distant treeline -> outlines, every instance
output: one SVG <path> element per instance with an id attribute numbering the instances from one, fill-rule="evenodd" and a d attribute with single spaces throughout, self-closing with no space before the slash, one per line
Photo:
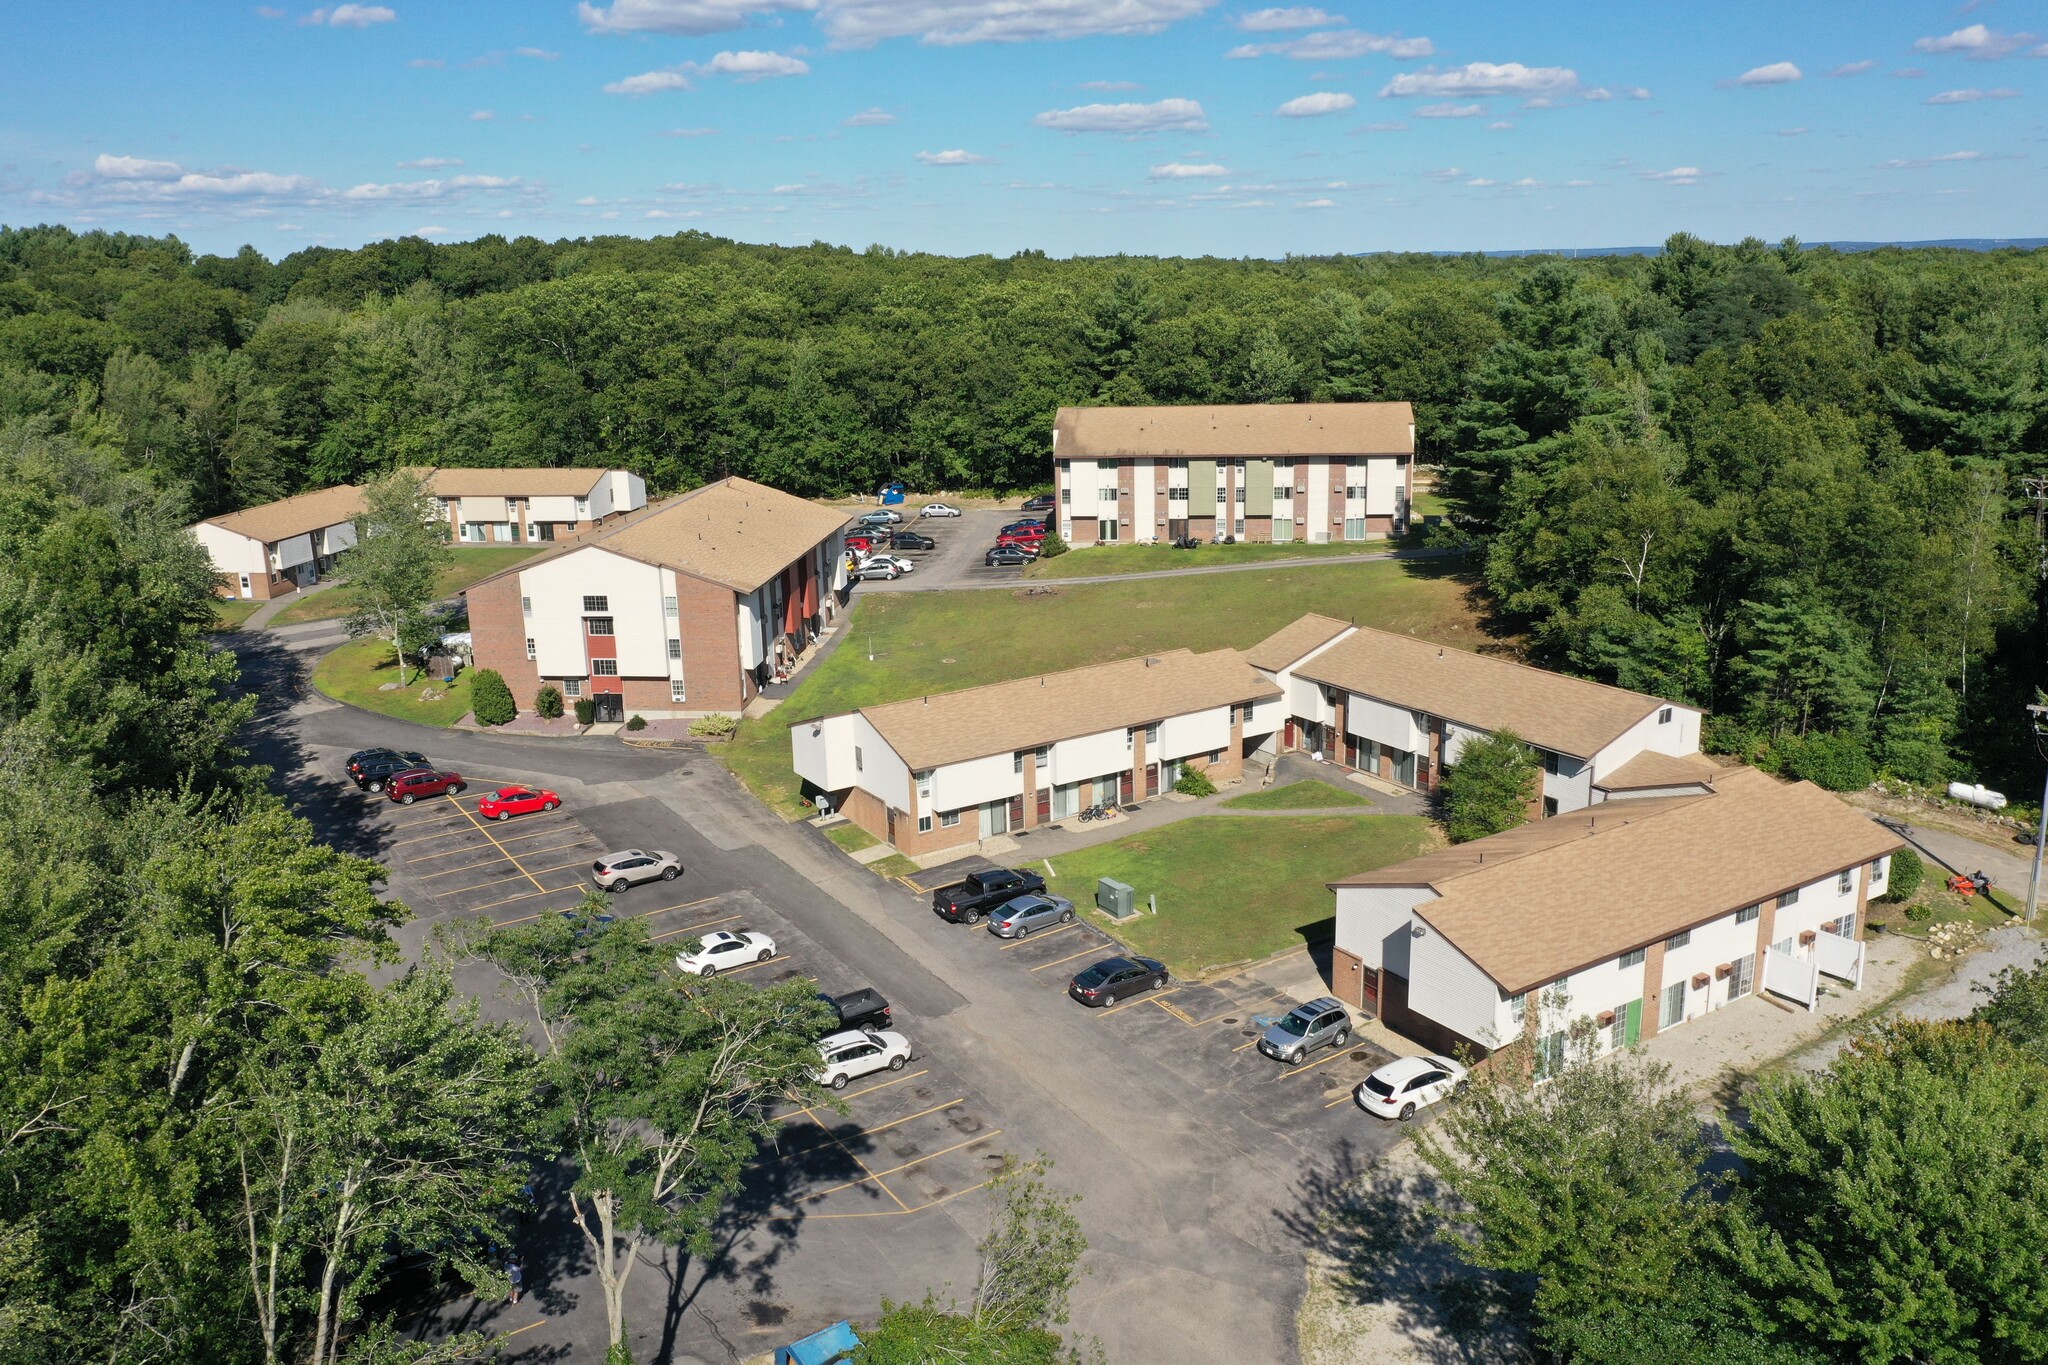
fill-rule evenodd
<path id="1" fill-rule="evenodd" d="M 2038 549 L 2023 480 L 2048 470 L 2048 254 L 1889 249 L 1857 254 L 1675 236 L 1658 257 L 1385 256 L 1265 260 L 948 258 L 888 251 L 750 246 L 693 233 L 662 239 L 387 241 L 355 250 L 197 257 L 179 241 L 41 227 L 0 231 L 0 414 L 51 424 L 188 494 L 200 514 L 407 465 L 625 465 L 661 494 L 734 472 L 808 495 L 863 490 L 896 476 L 919 488 L 1031 487 L 1048 481 L 1050 420 L 1059 404 L 1412 400 L 1424 459 L 1442 465 L 1456 533 L 1480 545 L 1494 599 L 1549 663 L 1711 706 L 1716 742 L 1772 766 L 1847 788 L 1881 770 L 1927 783 L 1962 771 L 2030 793 L 2039 761 L 2018 709 L 2045 676 Z"/>

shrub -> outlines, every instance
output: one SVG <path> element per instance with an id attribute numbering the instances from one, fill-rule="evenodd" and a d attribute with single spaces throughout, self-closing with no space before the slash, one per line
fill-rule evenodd
<path id="1" fill-rule="evenodd" d="M 574 712 L 577 723 L 586 726 L 594 723 L 595 705 L 593 698 L 580 698 L 575 701 Z"/>
<path id="2" fill-rule="evenodd" d="M 1932 918 L 1933 912 L 1933 905 L 1923 902 L 1907 906 L 1905 916 L 1909 921 L 1918 922 L 1923 922 Z"/>
<path id="3" fill-rule="evenodd" d="M 479 725 L 491 726 L 507 724 L 516 717 L 517 710 L 515 701 L 501 674 L 493 669 L 480 669 L 472 677 L 470 691 L 473 714 Z"/>
<path id="4" fill-rule="evenodd" d="M 691 720 L 689 727 L 689 733 L 694 736 L 715 737 L 728 737 L 736 731 L 737 721 L 730 715 L 707 715 Z"/>
<path id="5" fill-rule="evenodd" d="M 646 729 L 647 723 L 644 718 L 636 712 L 628 721 L 625 728 L 629 731 L 636 732 Z"/>
<path id="6" fill-rule="evenodd" d="M 1206 772 L 1200 769 L 1188 768 L 1174 784 L 1174 790 L 1183 794 L 1196 797 L 1203 797 L 1215 795 L 1217 788 Z"/>
<path id="7" fill-rule="evenodd" d="M 551 720 L 561 717 L 564 713 L 564 698 L 559 688 L 552 684 L 541 686 L 535 697 L 535 713 L 542 718 Z"/>
<path id="8" fill-rule="evenodd" d="M 1069 549 L 1057 530 L 1049 527 L 1039 547 L 1039 558 L 1050 559 L 1066 553 Z"/>
<path id="9" fill-rule="evenodd" d="M 1914 849 L 1906 848 L 1892 854 L 1887 883 L 1887 890 L 1880 900 L 1886 903 L 1899 903 L 1909 900 L 1919 889 L 1925 877 L 1924 863 Z"/>
<path id="10" fill-rule="evenodd" d="M 1774 742 L 1784 771 L 1794 777 L 1813 782 L 1829 790 L 1841 792 L 1863 790 L 1873 783 L 1875 772 L 1867 748 L 1862 741 L 1848 734 L 1816 733 L 1801 737 L 1785 736 Z"/>
<path id="11" fill-rule="evenodd" d="M 1455 764 L 1442 771 L 1439 790 L 1448 836 L 1456 844 L 1518 827 L 1529 818 L 1529 807 L 1539 794 L 1542 769 L 1535 752 L 1510 730 L 1503 729 L 1491 735 L 1465 742 Z"/>

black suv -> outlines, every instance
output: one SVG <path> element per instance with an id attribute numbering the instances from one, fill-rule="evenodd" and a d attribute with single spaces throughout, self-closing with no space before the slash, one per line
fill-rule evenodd
<path id="1" fill-rule="evenodd" d="M 1027 513 L 1038 512 L 1050 512 L 1054 506 L 1054 500 L 1051 494 L 1039 494 L 1023 502 L 1021 510 Z"/>
<path id="2" fill-rule="evenodd" d="M 984 562 L 986 567 L 1011 567 L 1030 565 L 1037 557 L 1034 553 L 1017 545 L 997 545 L 984 554 Z"/>
<path id="3" fill-rule="evenodd" d="M 381 794 L 391 777 L 399 773 L 432 766 L 425 756 L 416 752 L 388 752 L 366 758 L 350 764 L 350 774 L 359 789 Z"/>
<path id="4" fill-rule="evenodd" d="M 887 1029 L 891 1022 L 891 1008 L 885 998 L 871 987 L 865 987 L 837 996 L 821 992 L 817 997 L 836 1012 L 837 1022 L 827 1027 L 826 1034 L 855 1029 Z"/>
<path id="5" fill-rule="evenodd" d="M 936 541 L 931 537 L 912 531 L 897 531 L 890 537 L 890 549 L 897 551 L 929 551 L 936 548 Z"/>

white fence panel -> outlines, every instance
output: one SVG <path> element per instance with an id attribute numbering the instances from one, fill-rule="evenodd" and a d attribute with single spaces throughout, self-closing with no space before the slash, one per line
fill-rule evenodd
<path id="1" fill-rule="evenodd" d="M 1762 982 L 1763 988 L 1786 999 L 1795 1001 L 1811 1011 L 1817 1002 L 1819 970 L 1812 964 L 1774 948 L 1766 953 Z"/>
<path id="2" fill-rule="evenodd" d="M 1849 981 L 1860 990 L 1864 968 L 1866 943 L 1824 932 L 1818 935 L 1815 946 L 1815 964 L 1819 971 L 1836 978 Z"/>

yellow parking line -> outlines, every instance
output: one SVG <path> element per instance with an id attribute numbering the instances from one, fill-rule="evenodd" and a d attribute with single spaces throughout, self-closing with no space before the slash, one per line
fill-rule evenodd
<path id="1" fill-rule="evenodd" d="M 818 1199 L 840 1191 L 873 1181 L 887 1192 L 888 1188 L 881 1178 L 925 1163 L 956 1150 L 988 1141 L 1001 1134 L 1003 1130 L 997 1129 L 879 1172 L 871 1172 L 867 1178 L 848 1182 L 804 1195 L 806 1201 Z M 862 1170 L 868 1170 L 863 1162 Z M 906 1206 L 902 1211 L 910 1212 Z"/>
<path id="2" fill-rule="evenodd" d="M 501 860 L 492 858 L 481 862 L 465 865 L 459 868 L 447 869 L 428 874 L 418 874 L 419 880 L 426 880 L 453 874 L 465 870 L 492 865 Z M 590 846 L 579 840 L 538 849 L 526 850 L 528 856 L 542 852 L 555 851 L 582 846 Z"/>
<path id="3" fill-rule="evenodd" d="M 549 1319 L 543 1318 L 535 1322 L 520 1328 L 514 1329 L 503 1334 L 506 1338 L 546 1325 Z"/>
<path id="4" fill-rule="evenodd" d="M 478 830 L 512 862 L 514 866 L 524 871 L 523 865 L 503 845 L 476 814 L 467 807 L 458 804 L 458 807 Z M 537 889 L 545 890 L 537 877 L 530 873 L 525 873 L 527 877 Z"/>
<path id="5" fill-rule="evenodd" d="M 1197 1026 L 1194 1019 L 1162 996 L 1153 996 L 1149 998 L 1167 1012 L 1180 1020 L 1186 1025 L 1192 1027 Z"/>
<path id="6" fill-rule="evenodd" d="M 887 1081 L 852 1092 L 835 1092 L 835 1098 L 845 1101 L 918 1078 L 929 1074 L 927 1069 L 896 1076 Z M 816 1106 L 808 1106 L 777 1117 L 775 1121 L 784 1122 L 802 1115 L 810 1114 Z"/>
<path id="7" fill-rule="evenodd" d="M 1252 1040 L 1231 1049 L 1233 1053 L 1240 1052 L 1256 1046 L 1260 1039 L 1256 1036 Z"/>
<path id="8" fill-rule="evenodd" d="M 1349 1087 L 1344 1095 L 1337 1100 L 1329 1102 L 1323 1107 L 1327 1110 L 1348 1103 L 1355 1103 L 1356 1093 L 1356 1087 Z"/>
<path id="9" fill-rule="evenodd" d="M 1346 1058 L 1351 1050 L 1347 1043 L 1346 1047 L 1335 1049 L 1327 1056 L 1317 1061 L 1300 1065 L 1283 1073 L 1282 1079 L 1286 1079 Z"/>
<path id="10" fill-rule="evenodd" d="M 1113 1014 L 1141 1004 L 1150 1003 L 1179 989 L 1171 986 L 1162 991 L 1149 991 L 1136 998 L 1109 1007 L 1102 1012 L 1106 1015 Z"/>
<path id="11" fill-rule="evenodd" d="M 954 1191 L 938 1198 L 900 1212 L 891 1210 L 872 1210 L 868 1211 L 813 1213 L 804 1216 L 811 1219 L 823 1219 L 893 1217 L 919 1213 L 983 1188 L 992 1183 L 992 1178 L 960 1190 Z"/>
<path id="12" fill-rule="evenodd" d="M 693 933 L 720 924 L 727 923 L 740 919 L 742 915 L 736 914 L 651 935 L 649 941 L 657 941 L 680 934 Z"/>
<path id="13" fill-rule="evenodd" d="M 1080 926 L 1078 920 L 1045 932 L 1037 932 L 1022 938 L 1015 939 L 1001 947 L 998 951 L 1007 951 L 1021 946 L 1028 941 L 1039 941 Z"/>
<path id="14" fill-rule="evenodd" d="M 539 875 L 567 869 L 578 864 L 562 864 L 530 871 L 514 859 L 513 866 L 519 869 L 518 875 L 434 892 L 435 896 L 451 896 L 524 878 L 533 882 L 536 887 L 546 890 L 537 879 Z"/>
<path id="15" fill-rule="evenodd" d="M 448 828 L 440 833 L 414 836 L 396 841 L 392 844 L 392 848 L 451 837 L 455 835 L 466 835 L 471 832 L 471 824 L 451 821 Z"/>
<path id="16" fill-rule="evenodd" d="M 522 893 L 474 908 L 472 913 L 480 913 L 485 910 L 541 896 L 576 891 L 578 887 L 571 886 L 562 888 L 550 889 L 544 887 L 537 891 Z M 516 919 L 496 922 L 500 925 L 522 922 Z M 533 918 L 532 915 L 521 918 Z"/>
<path id="17" fill-rule="evenodd" d="M 688 902 L 646 911 L 631 917 L 635 918 L 644 918 L 708 903 L 717 900 L 720 896 L 711 896 Z"/>
<path id="18" fill-rule="evenodd" d="M 721 968 L 716 975 L 723 976 L 728 976 L 759 967 L 770 965 L 789 960 L 790 954 L 778 954 L 766 959 L 747 963 L 740 966 L 727 969 Z M 737 919 L 738 915 L 731 917 Z"/>
<path id="19" fill-rule="evenodd" d="M 899 1210 L 907 1212 L 908 1208 L 887 1184 L 855 1153 L 842 1142 L 815 1114 L 810 1114 L 812 1119 L 826 1135 L 831 1144 L 837 1147 L 866 1174 L 866 1180 L 872 1181 L 897 1204 Z M 867 1183 L 863 1181 L 854 1183 Z"/>
<path id="20" fill-rule="evenodd" d="M 1088 948 L 1064 958 L 1028 969 L 1031 972 L 1036 972 L 1101 951 L 1100 945 L 1093 945 Z"/>
<path id="21" fill-rule="evenodd" d="M 963 1096 L 894 1121 L 876 1126 L 860 1129 L 850 1136 L 867 1137 L 897 1127 L 921 1117 L 965 1103 Z M 764 1161 L 752 1163 L 756 1165 L 770 1165 L 820 1150 L 816 1147 L 809 1147 L 798 1151 L 779 1154 Z M 817 1115 L 810 1110 L 799 1111 L 817 1120 Z"/>

